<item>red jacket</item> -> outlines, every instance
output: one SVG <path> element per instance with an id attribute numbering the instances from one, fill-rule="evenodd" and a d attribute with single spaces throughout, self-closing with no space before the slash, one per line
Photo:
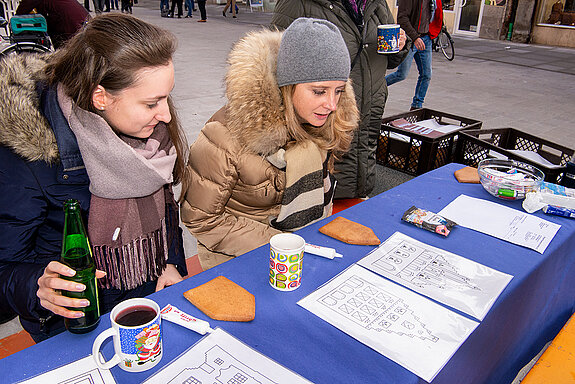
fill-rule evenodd
<path id="1" fill-rule="evenodd" d="M 418 27 L 421 21 L 421 11 L 424 3 L 428 5 L 430 0 L 398 0 L 398 9 L 397 22 L 410 38 L 414 41 L 421 36 L 418 31 Z M 443 14 L 441 0 L 436 0 L 435 16 L 433 22 L 430 23 L 429 30 L 429 34 L 432 39 L 438 36 L 443 23 Z"/>

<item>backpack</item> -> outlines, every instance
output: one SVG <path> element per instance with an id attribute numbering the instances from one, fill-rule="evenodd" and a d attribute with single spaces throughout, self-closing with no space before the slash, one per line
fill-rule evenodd
<path id="1" fill-rule="evenodd" d="M 439 34 L 442 28 L 443 24 L 443 14 L 442 1 L 440 0 L 436 0 L 435 16 L 429 26 L 429 35 L 431 39 L 432 39 L 436 38 Z"/>
<path id="2" fill-rule="evenodd" d="M 27 15 L 15 15 L 10 18 L 10 26 L 11 34 L 10 39 L 11 43 L 30 42 L 42 45 L 48 48 L 52 48 L 52 43 L 47 32 L 47 23 L 45 18 L 40 14 L 31 14 Z"/>
<path id="3" fill-rule="evenodd" d="M 40 14 L 31 14 L 27 15 L 15 15 L 10 18 L 10 28 L 13 35 L 18 35 L 22 33 L 42 33 L 47 34 L 47 23 L 45 18 Z"/>

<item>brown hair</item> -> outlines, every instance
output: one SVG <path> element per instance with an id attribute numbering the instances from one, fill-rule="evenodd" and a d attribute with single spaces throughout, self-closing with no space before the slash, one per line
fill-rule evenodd
<path id="1" fill-rule="evenodd" d="M 310 129 L 310 124 L 302 124 L 299 120 L 293 104 L 293 96 L 295 89 L 295 85 L 287 85 L 280 88 L 285 109 L 285 115 L 287 127 L 290 136 L 294 141 L 309 140 L 314 141 L 321 149 L 332 152 L 335 157 L 337 158 L 348 150 L 353 137 L 354 131 L 357 127 L 359 116 L 359 112 L 357 108 L 353 89 L 351 85 L 351 80 L 348 80 L 344 89 L 345 94 L 340 97 L 336 111 L 330 114 L 321 129 Z"/>
<path id="2" fill-rule="evenodd" d="M 94 113 L 98 113 L 92 102 L 92 94 L 99 84 L 112 94 L 119 92 L 134 85 L 137 80 L 136 72 L 145 68 L 169 65 L 178 44 L 174 34 L 126 14 L 114 13 L 94 17 L 71 39 L 60 49 L 50 56 L 46 71 L 50 85 L 61 84 L 67 94 L 80 108 Z M 175 183 L 183 180 L 187 147 L 185 136 L 181 128 L 172 99 L 167 98 L 172 119 L 167 125 L 170 136 L 178 155 L 173 174 Z"/>

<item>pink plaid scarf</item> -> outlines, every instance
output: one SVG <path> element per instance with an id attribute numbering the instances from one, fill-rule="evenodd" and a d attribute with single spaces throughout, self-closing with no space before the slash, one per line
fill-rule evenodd
<path id="1" fill-rule="evenodd" d="M 59 103 L 78 142 L 90 181 L 91 201 L 88 222 L 88 231 L 97 267 L 107 273 L 105 279 L 99 279 L 99 285 L 105 288 L 132 289 L 146 282 L 157 279 L 165 268 L 168 255 L 165 210 L 167 199 L 171 198 L 171 193 L 165 193 L 164 188 L 172 183 L 172 173 L 176 159 L 176 153 L 165 124 L 159 123 L 150 137 L 145 140 L 115 134 L 104 119 L 97 115 L 79 108 L 58 87 Z"/>

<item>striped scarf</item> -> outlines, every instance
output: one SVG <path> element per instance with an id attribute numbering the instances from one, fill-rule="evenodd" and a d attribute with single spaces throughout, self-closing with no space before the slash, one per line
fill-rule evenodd
<path id="1" fill-rule="evenodd" d="M 271 224 L 274 228 L 284 231 L 294 231 L 314 222 L 331 215 L 333 198 L 335 187 L 335 178 L 327 171 L 328 154 L 318 148 L 316 144 L 310 141 L 306 141 L 292 146 L 286 150 L 281 149 L 277 152 L 267 157 L 268 161 L 279 169 L 286 170 L 286 184 L 279 213 L 277 218 L 272 219 Z"/>

